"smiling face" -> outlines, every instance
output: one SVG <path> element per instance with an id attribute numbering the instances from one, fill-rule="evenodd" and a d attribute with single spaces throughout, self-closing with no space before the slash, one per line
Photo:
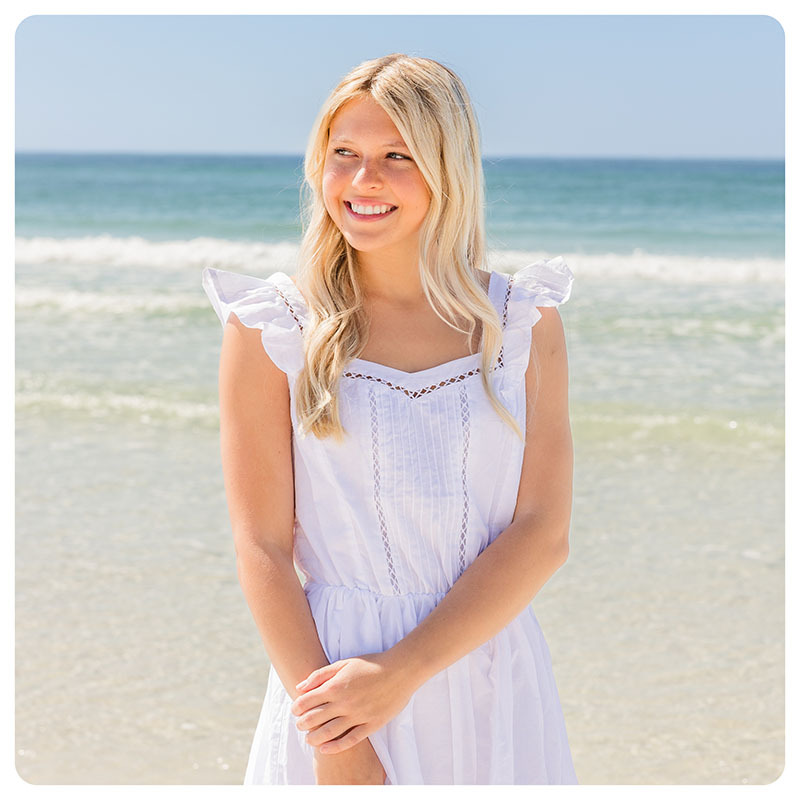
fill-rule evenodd
<path id="1" fill-rule="evenodd" d="M 323 173 L 323 199 L 329 215 L 352 247 L 357 251 L 386 257 L 417 260 L 419 231 L 430 204 L 430 194 L 420 171 L 398 130 L 386 112 L 371 97 L 359 97 L 348 102 L 338 111 L 332 122 Z"/>

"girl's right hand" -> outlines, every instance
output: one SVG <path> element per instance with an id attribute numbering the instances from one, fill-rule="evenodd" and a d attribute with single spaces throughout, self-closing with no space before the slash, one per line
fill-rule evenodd
<path id="1" fill-rule="evenodd" d="M 369 739 L 366 738 L 351 747 L 339 753 L 329 754 L 320 753 L 315 747 L 313 765 L 317 785 L 330 784 L 340 784 L 357 785 L 362 784 L 383 785 L 386 778 L 386 773 Z"/>

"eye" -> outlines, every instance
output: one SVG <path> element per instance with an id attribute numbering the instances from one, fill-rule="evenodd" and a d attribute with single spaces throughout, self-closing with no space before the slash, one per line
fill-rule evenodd
<path id="1" fill-rule="evenodd" d="M 399 153 L 394 152 L 387 155 L 392 156 L 398 156 L 399 159 L 407 160 L 411 160 L 410 158 L 406 156 Z"/>
<path id="2" fill-rule="evenodd" d="M 338 154 L 346 153 L 350 153 L 353 151 L 350 151 L 345 148 L 334 148 L 334 152 Z"/>

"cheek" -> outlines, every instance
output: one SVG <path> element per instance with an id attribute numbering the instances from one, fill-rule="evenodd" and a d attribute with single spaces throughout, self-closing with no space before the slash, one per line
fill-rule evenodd
<path id="1" fill-rule="evenodd" d="M 338 197 L 340 193 L 340 187 L 341 181 L 333 171 L 329 171 L 323 175 L 322 188 L 323 199 L 325 206 L 329 213 L 335 213 L 338 208 Z"/>
<path id="2" fill-rule="evenodd" d="M 416 176 L 408 182 L 406 189 L 406 193 L 409 198 L 413 198 L 413 205 L 420 214 L 425 214 L 430 204 L 430 194 L 425 183 L 419 176 Z"/>
<path id="3" fill-rule="evenodd" d="M 419 218 L 424 218 L 427 213 L 430 206 L 430 195 L 425 185 L 417 188 L 417 201 L 415 204 Z"/>

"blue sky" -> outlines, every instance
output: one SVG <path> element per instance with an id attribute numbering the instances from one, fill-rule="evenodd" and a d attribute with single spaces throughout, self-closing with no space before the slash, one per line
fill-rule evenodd
<path id="1" fill-rule="evenodd" d="M 396 51 L 436 58 L 454 69 L 465 82 L 477 109 L 485 155 L 784 158 L 784 32 L 776 20 L 767 16 L 486 15 L 386 16 L 74 16 L 28 16 L 16 31 L 16 151 L 211 153 L 303 153 L 310 126 L 322 101 L 346 71 L 363 60 Z"/>

